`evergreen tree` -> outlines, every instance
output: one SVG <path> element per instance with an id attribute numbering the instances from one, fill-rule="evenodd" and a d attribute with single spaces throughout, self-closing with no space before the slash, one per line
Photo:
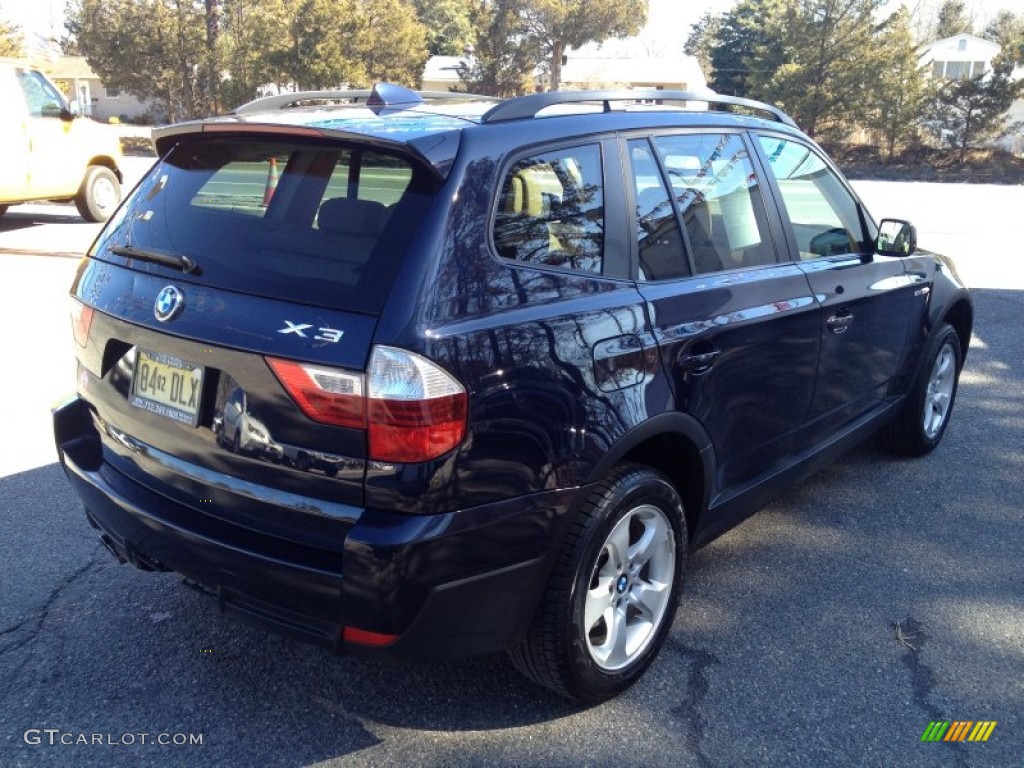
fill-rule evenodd
<path id="1" fill-rule="evenodd" d="M 1024 90 L 1024 81 L 1015 81 L 1011 78 L 1013 63 L 1011 56 L 999 56 L 993 62 L 993 69 L 983 76 L 943 82 L 928 110 L 925 121 L 926 125 L 938 139 L 957 148 L 959 161 L 964 162 L 968 150 L 1005 134 L 1008 129 L 1006 112 Z"/>
<path id="2" fill-rule="evenodd" d="M 550 89 L 556 91 L 560 89 L 563 58 L 569 48 L 578 48 L 589 43 L 630 36 L 637 33 L 646 22 L 648 6 L 647 0 L 531 0 L 526 7 L 531 35 L 537 40 L 547 60 L 550 79 Z"/>
<path id="3" fill-rule="evenodd" d="M 912 29 L 912 15 L 904 5 L 889 18 L 879 31 L 878 42 L 884 57 L 877 86 L 872 89 L 871 102 L 875 105 L 877 126 L 883 140 L 887 159 L 891 161 L 897 149 L 905 146 L 915 140 L 931 91 L 925 70 L 919 63 L 916 43 Z"/>
<path id="4" fill-rule="evenodd" d="M 761 81 L 772 76 L 785 60 L 786 53 L 785 30 L 779 23 L 785 13 L 785 0 L 741 0 L 732 10 L 724 15 L 710 47 L 711 70 L 709 83 L 716 92 L 729 95 L 757 97 L 768 95 L 751 91 L 751 80 Z"/>
<path id="5" fill-rule="evenodd" d="M 973 33 L 973 21 L 969 15 L 964 0 L 944 0 L 938 11 L 936 25 L 934 33 L 934 39 L 943 39 L 963 33 Z"/>
<path id="6" fill-rule="evenodd" d="M 474 57 L 458 72 L 469 92 L 504 97 L 522 95 L 531 89 L 531 74 L 543 56 L 542 49 L 526 23 L 525 5 L 529 0 L 478 0 L 471 13 L 472 24 L 477 31 Z"/>
<path id="7" fill-rule="evenodd" d="M 810 136 L 846 128 L 864 119 L 877 95 L 882 72 L 888 66 L 886 41 L 875 38 L 877 28 L 875 16 L 886 0 L 791 0 L 786 3 L 784 13 L 774 17 L 769 30 L 781 44 L 784 62 L 773 71 L 752 71 L 748 79 L 748 90 L 757 98 L 772 100 L 788 111 Z"/>
<path id="8" fill-rule="evenodd" d="M 18 57 L 22 55 L 23 51 L 22 37 L 19 28 L 0 19 L 0 56 L 7 57 Z"/>
<path id="9" fill-rule="evenodd" d="M 204 91 L 205 25 L 203 8 L 190 0 L 81 0 L 69 8 L 67 27 L 89 64 L 108 86 L 119 88 L 160 105 L 170 121 L 195 117 L 207 111 L 207 99 Z"/>
<path id="10" fill-rule="evenodd" d="M 712 50 L 722 24 L 722 17 L 707 10 L 696 23 L 691 26 L 690 33 L 684 45 L 684 53 L 695 57 L 706 79 L 710 79 L 712 71 Z"/>
<path id="11" fill-rule="evenodd" d="M 414 6 L 407 0 L 359 0 L 355 19 L 356 25 L 351 37 L 352 49 L 350 54 L 361 66 L 360 82 L 368 87 L 379 81 L 388 81 L 414 88 L 420 88 L 424 68 L 428 55 L 426 28 L 417 16 Z"/>
<path id="12" fill-rule="evenodd" d="M 466 46 L 473 43 L 475 34 L 471 19 L 472 11 L 472 0 L 413 0 L 419 19 L 427 29 L 427 44 L 430 55 L 462 56 L 466 51 Z"/>
<path id="13" fill-rule="evenodd" d="M 986 39 L 999 43 L 1002 47 L 1001 55 L 1010 57 L 1016 65 L 1024 63 L 1024 17 L 1018 16 L 1009 11 L 1001 11 L 986 27 L 982 36 Z"/>

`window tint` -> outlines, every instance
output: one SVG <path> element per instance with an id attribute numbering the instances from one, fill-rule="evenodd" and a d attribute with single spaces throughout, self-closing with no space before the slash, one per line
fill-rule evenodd
<path id="1" fill-rule="evenodd" d="M 601 273 L 603 260 L 604 211 L 600 146 L 593 144 L 543 153 L 517 161 L 509 170 L 503 180 L 493 234 L 496 249 L 502 258 L 522 263 L 539 264 L 595 273 Z"/>
<path id="2" fill-rule="evenodd" d="M 672 193 L 681 213 L 696 272 L 703 273 L 768 264 L 775 261 L 774 249 L 769 239 L 763 204 L 758 188 L 758 182 L 745 146 L 738 135 L 693 134 L 684 136 L 656 137 L 655 143 L 668 174 Z"/>
<path id="3" fill-rule="evenodd" d="M 800 258 L 804 260 L 862 251 L 860 220 L 855 201 L 838 177 L 826 165 L 820 156 L 809 147 L 796 142 L 774 137 L 762 136 L 760 141 L 780 188 L 784 204 L 795 234 Z"/>
<path id="4" fill-rule="evenodd" d="M 659 167 L 647 140 L 634 140 L 629 142 L 629 148 L 635 185 L 637 238 L 639 246 L 640 276 L 641 280 L 659 280 L 688 275 L 689 270 L 677 217 Z"/>
<path id="5" fill-rule="evenodd" d="M 403 158 L 351 145 L 220 138 L 198 138 L 180 143 L 148 176 L 109 225 L 94 251 L 100 258 L 111 258 L 107 246 L 123 244 L 186 255 L 201 267 L 190 279 L 217 286 L 270 297 L 361 311 L 377 312 L 391 283 L 396 266 L 413 238 L 437 183 L 429 173 Z M 150 271 L 162 268 L 147 264 Z"/>
<path id="6" fill-rule="evenodd" d="M 191 205 L 234 212 L 262 218 L 266 213 L 282 175 L 328 176 L 326 185 L 320 193 L 321 202 L 343 197 L 377 202 L 386 207 L 396 205 L 411 182 L 412 172 L 406 161 L 378 153 L 341 149 L 330 152 L 316 152 L 298 153 L 288 148 L 265 145 L 240 145 L 232 158 L 211 173 L 191 201 Z M 314 218 L 312 226 L 318 227 L 318 221 Z"/>

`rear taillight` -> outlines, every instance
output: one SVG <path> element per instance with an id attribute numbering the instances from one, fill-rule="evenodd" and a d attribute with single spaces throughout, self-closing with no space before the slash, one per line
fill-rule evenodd
<path id="1" fill-rule="evenodd" d="M 71 299 L 71 318 L 74 337 L 77 343 L 81 347 L 86 347 L 94 314 L 94 309 L 86 305 L 75 299 Z"/>
<path id="2" fill-rule="evenodd" d="M 368 457 L 372 460 L 388 462 L 413 463 L 437 458 L 457 446 L 465 436 L 467 415 L 467 395 L 464 387 L 448 373 L 432 362 L 416 354 L 392 347 L 376 346 L 371 356 L 368 374 L 363 374 L 272 358 L 267 361 L 289 394 L 308 417 L 318 422 L 368 430 Z"/>
<path id="3" fill-rule="evenodd" d="M 269 364 L 285 388 L 307 417 L 319 422 L 344 427 L 365 428 L 365 403 L 362 374 L 353 373 L 274 358 L 267 358 Z"/>
<path id="4" fill-rule="evenodd" d="M 376 346 L 371 357 L 368 378 L 369 454 L 371 459 L 392 462 L 416 462 L 429 460 L 444 454 L 460 443 L 465 434 L 467 411 L 467 397 L 464 387 L 444 370 L 421 356 L 396 348 Z"/>

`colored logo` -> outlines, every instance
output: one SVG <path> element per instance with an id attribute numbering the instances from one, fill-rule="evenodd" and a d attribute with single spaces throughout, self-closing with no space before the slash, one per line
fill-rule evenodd
<path id="1" fill-rule="evenodd" d="M 920 738 L 921 742 L 936 742 L 940 741 L 951 742 L 983 742 L 988 740 L 997 724 L 997 721 L 931 721 Z"/>
<path id="2" fill-rule="evenodd" d="M 184 297 L 180 290 L 172 285 L 168 285 L 161 290 L 157 296 L 154 306 L 154 313 L 157 320 L 163 322 L 170 320 L 178 314 L 184 307 Z"/>

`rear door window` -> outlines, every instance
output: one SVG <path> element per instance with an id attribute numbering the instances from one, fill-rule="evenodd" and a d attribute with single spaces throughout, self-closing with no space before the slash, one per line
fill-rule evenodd
<path id="1" fill-rule="evenodd" d="M 675 210 L 660 169 L 647 139 L 629 140 L 629 154 L 631 162 L 636 203 L 636 224 L 641 280 L 656 280 L 669 279 L 688 275 L 690 270 Z"/>
<path id="2" fill-rule="evenodd" d="M 739 135 L 710 133 L 655 137 L 655 144 L 667 173 L 673 196 L 681 214 L 696 273 L 700 274 L 770 264 L 776 261 L 759 184 L 745 144 Z"/>
<path id="3" fill-rule="evenodd" d="M 408 245 L 437 184 L 431 175 L 408 158 L 356 146 L 223 138 L 183 141 L 152 171 L 106 232 L 93 255 L 111 259 L 124 258 L 107 254 L 106 246 L 123 245 L 189 256 L 200 268 L 182 279 L 275 298 L 365 312 L 379 312 L 400 256 Z M 138 261 L 134 267 L 156 272 L 167 268 Z"/>

